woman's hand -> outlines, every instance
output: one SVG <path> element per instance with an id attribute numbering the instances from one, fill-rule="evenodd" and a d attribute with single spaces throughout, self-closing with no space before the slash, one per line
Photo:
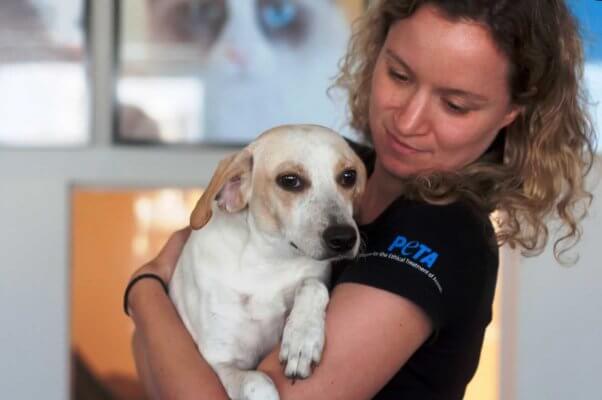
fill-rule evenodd
<path id="1" fill-rule="evenodd" d="M 146 273 L 152 273 L 158 275 L 168 285 L 175 269 L 175 267 L 178 259 L 182 251 L 183 247 L 191 233 L 191 228 L 188 227 L 177 231 L 172 234 L 164 246 L 156 257 L 135 271 L 130 279 L 133 279 L 137 276 Z"/>
<path id="2" fill-rule="evenodd" d="M 124 303 L 124 307 L 126 314 L 130 315 L 130 309 L 140 283 L 136 282 L 132 285 L 132 281 L 137 277 L 144 274 L 149 274 L 157 275 L 165 285 L 163 285 L 166 292 L 179 257 L 182 251 L 183 247 L 191 233 L 191 228 L 187 227 L 173 233 L 155 258 L 145 264 L 134 272 L 131 277 L 125 294 Z"/>

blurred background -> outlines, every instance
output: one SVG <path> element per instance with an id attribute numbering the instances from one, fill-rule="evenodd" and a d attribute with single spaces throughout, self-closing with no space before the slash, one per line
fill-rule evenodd
<path id="1" fill-rule="evenodd" d="M 130 349 L 132 325 L 121 309 L 122 292 L 132 271 L 154 255 L 171 232 L 185 225 L 191 209 L 220 159 L 272 125 L 305 121 L 325 125 L 353 138 L 355 134 L 345 124 L 345 97 L 340 93 L 326 94 L 349 37 L 352 22 L 363 10 L 363 0 L 95 0 L 1 0 L 0 5 L 0 247 L 4 256 L 0 284 L 0 386 L 2 397 L 16 399 L 145 399 L 136 376 Z M 599 254 L 601 242 L 600 157 L 589 180 L 595 195 L 590 217 L 584 224 L 585 236 L 573 252 L 581 257 L 575 267 L 562 267 L 555 262 L 549 249 L 537 258 L 521 259 L 517 253 L 504 248 L 493 323 L 489 326 L 478 372 L 469 387 L 465 399 L 600 399 L 598 380 L 602 370 L 602 329 Z M 577 0 L 569 2 L 582 24 L 587 56 L 586 79 L 598 131 L 602 122 L 602 1 Z"/>

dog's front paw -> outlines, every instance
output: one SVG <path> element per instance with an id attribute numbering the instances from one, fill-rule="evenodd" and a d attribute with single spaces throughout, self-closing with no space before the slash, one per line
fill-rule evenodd
<path id="1" fill-rule="evenodd" d="M 290 318 L 285 325 L 279 357 L 281 362 L 285 364 L 285 375 L 290 378 L 307 378 L 311 373 L 311 369 L 312 363 L 319 363 L 324 345 L 325 341 L 325 323 L 324 318 L 316 317 L 310 318 Z"/>
<path id="2" fill-rule="evenodd" d="M 245 375 L 241 388 L 241 400 L 279 400 L 279 395 L 275 386 L 271 379 L 264 373 L 256 371 L 250 371 Z"/>

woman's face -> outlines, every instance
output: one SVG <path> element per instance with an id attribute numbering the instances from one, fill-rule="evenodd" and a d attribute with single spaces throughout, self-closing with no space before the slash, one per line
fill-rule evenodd
<path id="1" fill-rule="evenodd" d="M 409 18 L 401 20 L 392 25 L 376 63 L 373 75 L 369 109 L 371 131 L 379 165 L 394 176 L 403 176 L 419 172 L 437 170 L 456 170 L 478 159 L 493 141 L 499 130 L 513 121 L 519 110 L 511 104 L 508 86 L 508 59 L 497 49 L 485 26 L 468 21 L 451 22 L 431 6 L 423 6 Z"/>

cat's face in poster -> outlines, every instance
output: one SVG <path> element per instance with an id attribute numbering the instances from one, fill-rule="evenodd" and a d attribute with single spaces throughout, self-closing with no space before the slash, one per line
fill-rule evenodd
<path id="1" fill-rule="evenodd" d="M 235 2 L 231 0 L 147 0 L 149 6 L 151 31 L 154 37 L 164 42 L 171 42 L 197 44 L 201 51 L 208 52 L 221 36 L 226 33 L 228 25 L 236 25 L 236 23 L 253 24 L 255 29 L 260 30 L 265 40 L 283 45 L 294 47 L 302 44 L 308 33 L 308 27 L 311 23 L 310 17 L 312 12 L 325 6 L 317 3 L 332 3 L 328 0 L 240 0 Z"/>
<path id="2" fill-rule="evenodd" d="M 344 52 L 349 35 L 349 23 L 335 0 L 147 0 L 150 33 L 154 41 L 167 45 L 176 45 L 194 49 L 202 66 L 207 96 L 207 133 L 223 138 L 243 130 L 257 133 L 278 123 L 305 122 L 329 124 L 335 112 L 325 93 L 337 71 L 337 62 Z M 261 117 L 267 113 L 271 116 L 269 120 Z M 233 112 L 238 116 L 233 121 Z"/>

